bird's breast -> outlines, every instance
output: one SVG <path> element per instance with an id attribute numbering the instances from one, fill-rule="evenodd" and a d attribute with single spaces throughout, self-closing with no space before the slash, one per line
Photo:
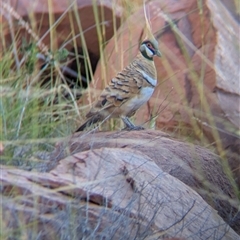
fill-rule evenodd
<path id="1" fill-rule="evenodd" d="M 154 88 L 149 86 L 145 87 L 142 87 L 139 93 L 139 94 L 136 95 L 124 104 L 122 107 L 124 111 L 124 115 L 128 115 L 132 112 L 133 112 L 137 111 L 140 107 L 148 101 L 152 95 L 154 91 Z"/>

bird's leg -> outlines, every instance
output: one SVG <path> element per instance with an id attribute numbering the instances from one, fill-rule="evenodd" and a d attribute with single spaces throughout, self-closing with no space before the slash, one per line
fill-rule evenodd
<path id="1" fill-rule="evenodd" d="M 144 128 L 140 126 L 136 126 L 130 121 L 128 117 L 124 117 L 122 116 L 121 118 L 124 123 L 126 126 L 123 130 L 143 130 Z"/>
<path id="2" fill-rule="evenodd" d="M 136 126 L 130 121 L 128 117 L 122 117 L 122 119 L 124 123 L 126 126 L 126 128 L 131 129 L 135 128 Z"/>

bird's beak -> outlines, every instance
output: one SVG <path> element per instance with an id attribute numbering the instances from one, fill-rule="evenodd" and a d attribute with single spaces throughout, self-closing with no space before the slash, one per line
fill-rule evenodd
<path id="1" fill-rule="evenodd" d="M 158 50 L 157 49 L 156 54 L 159 58 L 160 57 L 162 56 L 161 52 Z"/>

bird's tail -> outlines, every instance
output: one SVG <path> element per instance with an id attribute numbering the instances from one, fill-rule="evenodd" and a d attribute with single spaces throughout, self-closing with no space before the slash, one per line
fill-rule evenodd
<path id="1" fill-rule="evenodd" d="M 100 121 L 101 121 L 101 119 L 99 115 L 95 115 L 91 117 L 87 120 L 87 121 L 78 128 L 75 132 L 83 131 L 84 129 L 89 127 L 94 124 Z"/>

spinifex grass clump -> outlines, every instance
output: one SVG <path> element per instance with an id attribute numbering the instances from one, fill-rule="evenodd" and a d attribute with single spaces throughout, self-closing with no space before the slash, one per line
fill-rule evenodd
<path id="1" fill-rule="evenodd" d="M 61 93 L 63 89 L 60 83 L 58 85 L 58 78 L 49 81 L 47 85 L 41 86 L 40 75 L 41 70 L 37 69 L 35 47 L 32 45 L 24 64 L 18 68 L 14 66 L 14 62 L 12 56 L 12 49 L 4 49 L 4 53 L 0 65 L 2 71 L 0 104 L 1 110 L 1 140 L 5 145 L 4 154 L 1 158 L 3 163 L 8 164 L 12 164 L 15 156 L 18 160 L 18 164 L 23 164 L 24 158 L 20 162 L 16 152 L 21 152 L 21 156 L 27 157 L 26 152 L 31 153 L 33 151 L 45 150 L 49 150 L 49 147 L 61 137 L 71 132 L 71 127 L 69 115 L 73 108 L 73 101 L 65 98 Z M 51 79 L 51 76 L 45 76 L 47 77 Z M 49 68 L 54 68 L 54 65 Z"/>
<path id="2" fill-rule="evenodd" d="M 1 162 L 5 164 L 10 164 L 25 165 L 27 159 L 35 152 L 52 150 L 53 144 L 59 140 L 59 138 L 68 134 L 72 131 L 71 117 L 70 116 L 71 112 L 76 110 L 76 102 L 69 88 L 62 84 L 59 68 L 59 62 L 66 58 L 66 52 L 60 50 L 55 53 L 46 52 L 41 44 L 37 43 L 38 38 L 26 22 L 8 5 L 4 10 L 9 12 L 5 14 L 13 14 L 14 18 L 24 27 L 31 37 L 27 40 L 22 37 L 19 32 L 15 32 L 11 29 L 6 29 L 13 32 L 10 33 L 13 40 L 11 45 L 4 44 L 4 37 L 2 33 L 2 54 L 0 63 L 1 75 L 0 105 L 1 123 L 1 141 L 3 142 L 4 148 L 1 158 Z M 44 55 L 47 60 L 45 64 L 39 64 L 39 54 Z M 72 97 L 66 99 L 66 92 Z"/>

